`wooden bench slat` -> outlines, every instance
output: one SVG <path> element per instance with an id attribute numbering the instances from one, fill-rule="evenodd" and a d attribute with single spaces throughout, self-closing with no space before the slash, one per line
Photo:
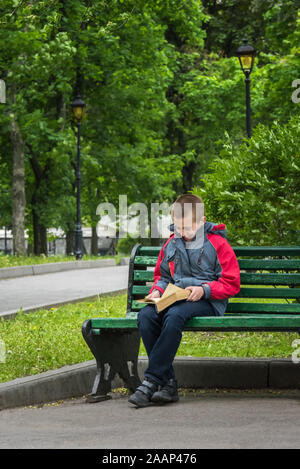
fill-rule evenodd
<path id="1" fill-rule="evenodd" d="M 240 303 L 232 302 L 228 304 L 225 314 L 229 314 L 246 313 L 250 314 L 257 313 L 291 313 L 300 314 L 300 303 Z"/>
<path id="2" fill-rule="evenodd" d="M 279 256 L 277 257 L 286 256 L 300 256 L 300 246 L 247 246 L 243 247 L 239 246 L 232 246 L 234 251 L 237 256 L 245 255 L 246 256 Z"/>
<path id="3" fill-rule="evenodd" d="M 300 256 L 300 246 L 232 246 L 233 250 L 235 251 L 236 255 L 259 256 Z M 138 255 L 157 256 L 161 248 L 161 246 L 156 247 L 152 246 L 140 246 L 138 250 Z"/>
<path id="4" fill-rule="evenodd" d="M 239 266 L 241 270 L 245 270 L 249 269 L 254 270 L 254 269 L 261 270 L 263 269 L 268 270 L 298 270 L 300 267 L 300 259 L 238 259 Z M 157 257 L 151 256 L 139 256 L 139 255 L 135 257 L 134 264 L 138 266 L 155 266 L 157 261 Z"/>
<path id="5" fill-rule="evenodd" d="M 275 327 L 300 329 L 300 316 L 290 315 L 263 315 L 231 316 L 209 317 L 193 318 L 186 323 L 186 328 L 205 327 L 213 326 L 231 328 L 229 327 L 238 328 L 244 327 L 251 328 L 270 328 Z"/>
<path id="6" fill-rule="evenodd" d="M 287 313 L 300 314 L 300 303 L 241 303 L 229 302 L 225 314 L 236 314 L 241 313 L 245 314 L 262 313 L 275 313 L 273 314 L 282 313 Z M 143 308 L 147 304 L 134 301 L 132 303 L 132 311 L 138 311 Z"/>
<path id="7" fill-rule="evenodd" d="M 300 274 L 280 273 L 240 273 L 241 281 L 243 285 L 251 284 L 251 285 L 255 284 L 272 285 L 300 285 Z"/>
<path id="8" fill-rule="evenodd" d="M 273 285 L 300 285 L 300 274 L 282 273 L 241 273 L 241 283 L 245 285 L 245 284 L 249 284 L 256 285 L 254 284 Z M 148 282 L 153 281 L 153 271 L 135 270 L 134 273 L 134 281 L 143 281 Z"/>
<path id="9" fill-rule="evenodd" d="M 133 293 L 133 295 L 140 295 L 138 296 L 146 295 L 148 294 L 151 287 L 150 286 L 140 285 L 133 285 L 132 291 Z"/>
<path id="10" fill-rule="evenodd" d="M 288 298 L 293 299 L 300 298 L 300 288 L 258 288 L 260 287 L 254 288 L 244 288 L 242 287 L 239 293 L 234 298 Z M 144 296 L 148 294 L 151 287 L 147 285 L 133 285 L 132 291 L 134 295 L 140 296 L 140 297 Z"/>
<path id="11" fill-rule="evenodd" d="M 134 264 L 136 265 L 155 266 L 157 261 L 157 257 L 149 256 L 141 256 L 137 255 L 136 257 L 135 255 Z"/>
<path id="12" fill-rule="evenodd" d="M 240 291 L 234 298 L 276 298 L 291 299 L 295 299 L 300 298 L 300 288 L 244 288 L 242 287 Z"/>
<path id="13" fill-rule="evenodd" d="M 156 256 L 156 258 L 157 258 L 161 248 L 161 246 L 141 246 L 138 250 L 138 255 L 149 256 Z"/>
<path id="14" fill-rule="evenodd" d="M 239 266 L 241 270 L 246 270 L 248 269 L 253 270 L 257 269 L 258 270 L 300 270 L 300 259 L 238 259 Z"/>
<path id="15" fill-rule="evenodd" d="M 154 278 L 154 272 L 152 271 L 140 270 L 135 270 L 134 273 L 134 280 L 136 281 L 140 281 L 153 282 Z"/>
<path id="16" fill-rule="evenodd" d="M 195 317 L 186 322 L 184 330 L 203 330 L 234 329 L 265 330 L 269 329 L 300 330 L 300 316 L 298 317 L 294 315 L 271 315 L 251 316 L 229 316 L 207 317 Z M 103 328 L 119 329 L 125 328 L 137 328 L 137 319 L 133 314 L 132 317 L 118 318 L 95 318 L 91 320 L 92 329 L 95 330 Z"/>

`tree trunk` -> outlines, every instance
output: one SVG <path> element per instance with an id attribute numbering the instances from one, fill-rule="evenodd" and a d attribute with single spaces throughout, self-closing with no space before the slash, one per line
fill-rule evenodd
<path id="1" fill-rule="evenodd" d="M 83 235 L 82 238 L 82 250 L 84 255 L 88 255 L 88 254 L 84 240 Z"/>
<path id="2" fill-rule="evenodd" d="M 66 233 L 66 255 L 69 256 L 74 255 L 75 237 L 74 228 L 72 228 L 69 224 L 68 226 L 68 230 Z"/>
<path id="3" fill-rule="evenodd" d="M 96 226 L 92 226 L 92 231 L 91 248 L 91 255 L 97 256 L 98 254 L 98 243 L 97 228 Z"/>
<path id="4" fill-rule="evenodd" d="M 194 173 L 196 169 L 196 163 L 195 161 L 191 161 L 182 168 L 182 176 L 183 192 L 186 193 L 192 190 L 194 185 Z"/>
<path id="5" fill-rule="evenodd" d="M 47 243 L 47 231 L 46 227 L 41 224 L 39 220 L 39 216 L 37 214 L 35 209 L 35 205 L 33 204 L 32 214 L 33 216 L 33 221 L 34 243 L 34 255 L 40 256 L 39 255 L 43 254 L 47 255 L 48 254 Z"/>
<path id="6" fill-rule="evenodd" d="M 35 178 L 35 185 L 33 194 L 31 199 L 32 207 L 33 230 L 34 236 L 34 254 L 37 255 L 43 254 L 48 255 L 47 242 L 47 227 L 41 224 L 40 220 L 39 211 L 43 205 L 43 201 L 42 197 L 46 197 L 44 195 L 40 195 L 40 187 L 43 180 L 47 182 L 50 166 L 50 160 L 48 159 L 43 170 L 42 169 L 39 162 L 37 157 L 30 144 L 26 143 L 26 147 L 28 148 L 30 155 L 30 162 Z"/>
<path id="7" fill-rule="evenodd" d="M 15 255 L 26 255 L 25 240 L 25 208 L 26 204 L 25 189 L 25 178 L 24 155 L 24 144 L 18 123 L 17 124 L 16 116 L 13 114 L 10 133 L 13 150 L 13 169 L 12 192 L 13 205 L 12 212 L 13 251 Z"/>

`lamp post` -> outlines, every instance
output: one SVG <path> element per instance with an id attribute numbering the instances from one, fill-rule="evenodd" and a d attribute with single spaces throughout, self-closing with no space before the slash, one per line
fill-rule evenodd
<path id="1" fill-rule="evenodd" d="M 249 45 L 246 36 L 243 40 L 243 45 L 238 48 L 237 53 L 239 60 L 241 68 L 245 76 L 246 92 L 246 126 L 247 134 L 248 138 L 251 138 L 251 117 L 250 94 L 250 75 L 253 68 L 255 53 L 255 49 Z"/>
<path id="2" fill-rule="evenodd" d="M 81 128 L 81 124 L 84 112 L 84 109 L 86 105 L 78 94 L 76 98 L 71 105 L 73 112 L 74 120 L 77 127 L 77 156 L 76 177 L 76 181 L 77 191 L 76 198 L 77 214 L 75 228 L 75 252 L 76 260 L 80 260 L 83 256 L 82 243 L 82 229 L 81 222 L 80 199 L 80 179 L 81 175 L 80 170 L 80 161 L 81 153 L 80 140 L 81 134 L 80 132 Z"/>

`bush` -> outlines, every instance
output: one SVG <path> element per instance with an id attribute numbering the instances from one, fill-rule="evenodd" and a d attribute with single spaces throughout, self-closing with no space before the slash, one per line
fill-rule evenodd
<path id="1" fill-rule="evenodd" d="M 210 167 L 212 172 L 202 178 L 203 186 L 194 188 L 193 192 L 201 196 L 205 204 L 207 220 L 226 223 L 229 234 L 230 242 L 240 245 L 282 245 L 297 244 L 299 240 L 299 194 L 299 183 L 300 179 L 299 168 L 300 128 L 298 118 L 291 118 L 288 124 L 281 126 L 275 122 L 271 128 L 261 125 L 257 126 L 253 133 L 253 137 L 249 141 L 249 146 L 244 143 L 235 149 L 229 140 L 225 143 L 220 154 L 213 162 Z"/>

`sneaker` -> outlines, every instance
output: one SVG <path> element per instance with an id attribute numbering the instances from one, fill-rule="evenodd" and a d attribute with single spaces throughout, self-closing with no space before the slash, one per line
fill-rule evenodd
<path id="1" fill-rule="evenodd" d="M 140 386 L 138 386 L 135 392 L 129 397 L 128 402 L 132 403 L 138 407 L 145 407 L 151 405 L 151 398 L 154 393 L 158 390 L 159 386 L 158 384 L 145 379 Z"/>
<path id="2" fill-rule="evenodd" d="M 180 399 L 179 398 L 177 386 L 177 381 L 174 379 L 169 379 L 165 385 L 159 387 L 158 391 L 157 391 L 152 395 L 151 400 L 152 402 L 159 403 L 165 403 L 176 402 Z"/>

